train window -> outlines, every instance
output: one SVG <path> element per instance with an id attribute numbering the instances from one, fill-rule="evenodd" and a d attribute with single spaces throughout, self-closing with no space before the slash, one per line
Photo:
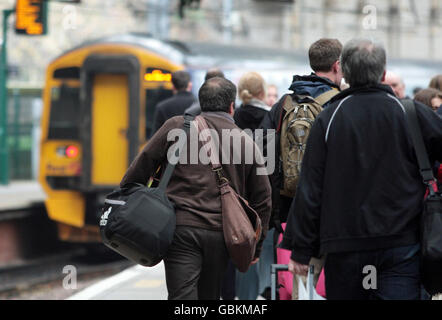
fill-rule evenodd
<path id="1" fill-rule="evenodd" d="M 156 107 L 158 103 L 172 96 L 173 94 L 172 90 L 168 90 L 161 86 L 161 87 L 154 89 L 148 89 L 144 92 L 146 92 L 146 139 L 148 139 L 154 134 L 153 130 L 154 124 L 154 120 Z"/>
<path id="2" fill-rule="evenodd" d="M 53 77 L 56 79 L 79 79 L 80 77 L 80 68 L 78 67 L 68 67 L 64 68 L 60 68 L 55 70 L 53 74 Z"/>
<path id="3" fill-rule="evenodd" d="M 79 140 L 79 124 L 80 118 L 79 105 L 80 107 L 79 98 L 80 88 L 71 87 L 64 85 L 60 87 L 53 87 L 51 93 L 51 103 L 48 139 L 67 139 Z"/>

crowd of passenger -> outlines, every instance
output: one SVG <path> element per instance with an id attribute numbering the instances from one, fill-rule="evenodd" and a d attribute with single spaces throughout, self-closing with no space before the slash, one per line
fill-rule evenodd
<path id="1" fill-rule="evenodd" d="M 155 120 L 155 134 L 128 170 L 122 182 L 146 182 L 166 160 L 167 149 L 171 143 L 165 139 L 170 130 L 183 127 L 183 114 L 204 117 L 210 128 L 219 131 L 228 128 L 275 130 L 277 169 L 267 176 L 257 176 L 256 171 L 262 164 L 221 164 L 226 176 L 235 189 L 257 212 L 263 223 L 263 237 L 258 244 L 256 258 L 247 272 L 241 274 L 230 260 L 224 244 L 219 194 L 215 175 L 208 164 L 178 164 L 168 187 L 168 194 L 177 208 L 177 232 L 169 254 L 165 259 L 166 279 L 170 299 L 270 299 L 270 265 L 276 263 L 288 264 L 290 273 L 279 273 L 279 299 L 290 299 L 297 289 L 292 284 L 293 275 L 306 276 L 309 264 L 315 264 L 315 283 L 317 292 L 328 299 L 429 299 L 420 282 L 419 255 L 419 222 L 425 190 L 409 136 L 402 103 L 407 98 L 405 82 L 398 74 L 387 69 L 385 48 L 380 44 L 369 40 L 355 39 L 343 46 L 339 40 L 323 38 L 313 43 L 308 53 L 312 74 L 294 75 L 292 84 L 287 84 L 290 93 L 280 96 L 275 85 L 267 84 L 262 75 L 254 71 L 244 73 L 235 86 L 220 69 L 209 69 L 197 98 L 193 97 L 190 74 L 179 70 L 171 76 L 176 95 L 157 105 Z M 285 193 L 284 181 L 289 176 L 281 162 L 281 128 L 287 115 L 287 96 L 297 103 L 314 100 L 323 110 L 316 118 L 310 130 L 295 193 Z M 429 82 L 428 88 L 415 88 L 413 99 L 428 153 L 434 167 L 434 176 L 442 179 L 442 75 L 436 75 Z M 368 265 L 376 266 L 377 287 L 365 289 L 363 268 Z"/>

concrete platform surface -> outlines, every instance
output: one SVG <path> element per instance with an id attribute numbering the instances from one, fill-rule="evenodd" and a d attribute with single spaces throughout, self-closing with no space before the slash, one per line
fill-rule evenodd
<path id="1" fill-rule="evenodd" d="M 0 210 L 9 209 L 20 208 L 24 208 L 35 202 L 43 202 L 46 196 L 38 181 L 29 181 L 14 181 L 6 186 L 0 185 Z"/>
<path id="2" fill-rule="evenodd" d="M 167 300 L 167 291 L 165 277 L 164 264 L 162 262 L 151 268 L 143 267 L 139 265 L 129 268 L 111 277 L 101 281 L 68 298 L 67 300 Z"/>

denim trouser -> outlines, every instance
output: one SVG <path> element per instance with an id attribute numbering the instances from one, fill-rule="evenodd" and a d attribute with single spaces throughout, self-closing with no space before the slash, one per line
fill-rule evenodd
<path id="1" fill-rule="evenodd" d="M 406 300 L 419 300 L 421 296 L 420 265 L 420 244 L 414 245 L 369 251 L 338 253 L 328 253 L 325 264 L 326 294 L 328 300 L 366 300 L 383 299 Z"/>

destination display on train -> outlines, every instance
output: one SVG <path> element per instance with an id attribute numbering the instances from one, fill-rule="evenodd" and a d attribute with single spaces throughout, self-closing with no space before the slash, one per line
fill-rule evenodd
<path id="1" fill-rule="evenodd" d="M 147 68 L 145 73 L 144 78 L 145 81 L 154 82 L 170 82 L 172 79 L 172 75 L 169 71 L 162 69 Z"/>
<path id="2" fill-rule="evenodd" d="M 17 33 L 27 35 L 42 35 L 46 34 L 47 30 L 46 25 L 47 13 L 45 0 L 17 0 L 15 14 L 16 12 L 16 19 L 15 28 Z"/>

